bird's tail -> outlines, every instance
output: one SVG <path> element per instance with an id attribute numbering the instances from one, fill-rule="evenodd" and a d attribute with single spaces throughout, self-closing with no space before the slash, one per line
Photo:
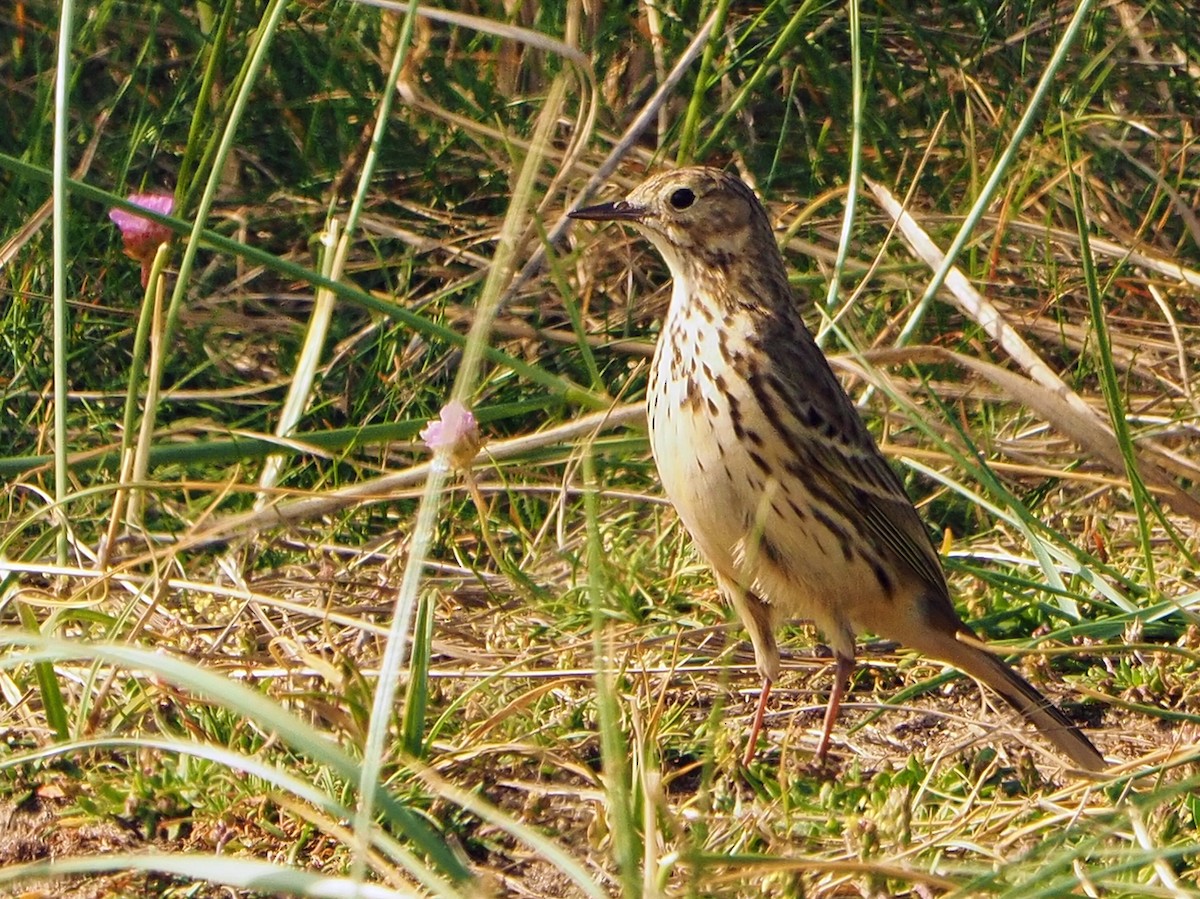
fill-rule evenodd
<path id="1" fill-rule="evenodd" d="M 965 627 L 955 633 L 939 632 L 936 647 L 921 648 L 924 652 L 951 664 L 990 687 L 1033 724 L 1062 753 L 1083 769 L 1099 773 L 1109 766 L 1096 748 L 1060 710 L 1027 681 L 992 652 Z"/>

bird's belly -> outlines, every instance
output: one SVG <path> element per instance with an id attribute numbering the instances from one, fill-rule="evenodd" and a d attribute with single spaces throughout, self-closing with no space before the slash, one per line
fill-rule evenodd
<path id="1" fill-rule="evenodd" d="M 889 600 L 881 589 L 880 574 L 859 550 L 852 510 L 831 508 L 814 497 L 801 478 L 790 472 L 786 442 L 772 437 L 774 427 L 743 382 L 727 377 L 720 395 L 711 384 L 675 378 L 652 386 L 649 414 L 650 441 L 663 488 L 701 552 L 728 585 L 752 591 L 786 618 L 812 618 L 825 632 L 862 629 L 849 611 Z M 738 409 L 739 430 L 735 433 L 730 403 Z"/>
<path id="2" fill-rule="evenodd" d="M 651 446 L 663 488 L 685 526 L 707 559 L 720 570 L 728 570 L 733 558 L 733 548 L 744 536 L 751 521 L 748 511 L 752 501 L 738 473 L 743 467 L 741 452 L 727 426 L 721 427 L 720 420 L 667 401 L 651 413 L 650 436 Z"/>

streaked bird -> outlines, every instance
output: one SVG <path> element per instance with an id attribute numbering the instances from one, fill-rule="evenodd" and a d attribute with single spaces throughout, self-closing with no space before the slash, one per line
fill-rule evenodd
<path id="1" fill-rule="evenodd" d="M 810 619 L 823 633 L 836 657 L 835 673 L 816 755 L 823 760 L 854 663 L 856 634 L 870 632 L 951 664 L 992 688 L 1039 729 L 1061 753 L 1089 772 L 1106 768 L 1102 755 L 1062 712 L 990 650 L 963 624 L 952 604 L 940 560 L 922 520 L 801 319 L 766 212 L 750 188 L 734 176 L 716 169 L 695 167 L 655 174 L 621 201 L 575 210 L 573 218 L 626 223 L 650 240 L 666 262 L 674 282 L 670 304 L 652 363 L 647 399 L 650 442 L 663 488 L 749 633 L 763 684 L 744 760 L 753 758 L 771 687 L 781 673 L 776 629 L 791 619 Z"/>

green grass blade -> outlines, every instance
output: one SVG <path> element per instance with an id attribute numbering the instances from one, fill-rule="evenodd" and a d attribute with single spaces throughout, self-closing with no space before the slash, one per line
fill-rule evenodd
<path id="1" fill-rule="evenodd" d="M 408 890 L 397 890 L 376 884 L 361 884 L 345 878 L 333 877 L 275 863 L 216 854 L 135 854 L 108 853 L 79 857 L 67 857 L 0 868 L 0 884 L 16 884 L 26 880 L 69 877 L 73 875 L 96 875 L 107 872 L 136 871 L 171 875 L 209 884 L 251 890 L 257 894 L 287 895 L 309 899 L 414 899 L 418 894 Z"/>
<path id="2" fill-rule="evenodd" d="M 941 289 L 960 254 L 989 208 L 1027 135 L 1031 132 L 1040 114 L 1042 103 L 1056 84 L 1058 74 L 1070 57 L 1073 45 L 1079 33 L 1088 20 L 1094 0 L 1080 0 L 1056 45 L 1030 97 L 1010 139 L 997 159 L 992 170 L 946 251 L 943 262 L 934 273 L 896 342 L 898 346 L 907 345 L 922 322 L 931 302 Z"/>
<path id="3" fill-rule="evenodd" d="M 424 737 L 425 719 L 429 703 L 429 672 L 435 623 L 434 612 L 436 604 L 434 597 L 427 594 L 420 598 L 415 617 L 412 652 L 409 661 L 403 712 L 401 722 L 401 744 L 405 753 L 417 759 L 424 758 Z"/>
<path id="4" fill-rule="evenodd" d="M 729 0 L 717 0 L 711 34 L 705 46 L 685 116 L 676 157 L 676 165 L 681 166 L 693 164 L 695 160 L 692 151 L 695 144 L 705 97 L 711 85 L 713 62 L 718 46 L 725 38 L 725 25 L 731 4 Z"/>
<path id="5" fill-rule="evenodd" d="M 210 701 L 236 712 L 265 732 L 273 732 L 296 750 L 329 767 L 340 777 L 358 781 L 361 766 L 311 727 L 309 722 L 301 720 L 256 692 L 236 682 L 203 669 L 192 663 L 166 655 L 120 644 L 84 644 L 49 638 L 0 628 L 0 647 L 7 649 L 0 657 L 0 670 L 23 664 L 60 663 L 70 659 L 98 660 L 112 665 L 152 672 Z M 371 787 L 377 805 L 392 824 L 400 830 L 447 875 L 456 880 L 468 879 L 469 873 L 456 856 L 423 820 L 391 797 L 373 780 Z M 368 821 L 366 827 L 368 832 L 373 823 Z"/>
<path id="6" fill-rule="evenodd" d="M 1147 488 L 1138 468 L 1136 451 L 1124 399 L 1118 381 L 1102 292 L 1098 281 L 1089 235 L 1091 228 L 1086 210 L 1083 184 L 1077 172 L 1070 131 L 1064 118 L 1062 130 L 1063 146 L 1067 154 L 1066 172 L 1073 204 L 1080 247 L 1080 264 L 1083 271 L 1091 314 L 1091 325 L 1096 344 L 1096 358 L 1099 365 L 1102 389 L 1115 437 L 1124 461 L 1136 512 L 1147 586 L 1153 595 L 1157 595 L 1153 538 L 1150 526 L 1150 515 L 1165 520 L 1156 500 Z"/>
<path id="7" fill-rule="evenodd" d="M 605 560 L 606 556 L 599 527 L 598 482 L 594 458 L 590 451 L 585 450 L 582 461 L 585 490 L 584 502 L 587 530 L 587 589 L 592 618 L 596 700 L 609 829 L 623 886 L 622 894 L 630 899 L 642 895 L 642 880 L 639 863 L 641 858 L 639 828 L 633 806 L 629 746 L 625 735 L 618 698 L 620 694 L 614 669 L 614 654 L 610 647 L 609 616 L 604 597 L 606 591 Z"/>
<path id="8" fill-rule="evenodd" d="M 55 465 L 54 470 L 55 497 L 57 508 L 64 509 L 70 491 L 68 457 L 68 390 L 70 381 L 67 369 L 69 353 L 67 341 L 68 328 L 66 267 L 67 253 L 68 204 L 69 196 L 65 188 L 68 170 L 67 159 L 68 150 L 67 135 L 70 118 L 68 100 L 72 57 L 73 0 L 60 0 L 57 64 L 55 79 L 53 173 L 53 324 Z M 57 543 L 57 557 L 60 564 L 67 562 L 67 529 L 62 527 Z"/>
<path id="9" fill-rule="evenodd" d="M 95 753 L 108 753 L 126 751 L 143 754 L 152 751 L 183 757 L 203 759 L 260 780 L 323 811 L 333 820 L 347 820 L 353 811 L 308 779 L 294 774 L 285 767 L 267 762 L 257 754 L 247 755 L 222 746 L 194 741 L 143 736 L 132 738 L 107 736 L 66 742 L 28 752 L 14 753 L 0 761 L 0 770 L 20 768 L 41 761 L 61 759 L 69 760 L 74 754 L 85 758 Z M 374 828 L 372 832 L 373 846 L 393 862 L 414 875 L 432 894 L 447 899 L 460 895 L 458 890 L 428 867 L 409 850 L 380 828 Z"/>

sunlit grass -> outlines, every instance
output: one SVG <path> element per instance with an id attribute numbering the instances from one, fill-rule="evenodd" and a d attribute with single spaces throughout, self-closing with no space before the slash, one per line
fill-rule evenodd
<path id="1" fill-rule="evenodd" d="M 55 103 L 59 5 L 22 2 L 7 13 L 0 120 L 0 339 L 6 512 L 0 535 L 0 676 L 6 749 L 0 756 L 0 891 L 45 887 L 56 895 L 337 895 L 362 895 L 931 896 L 1195 895 L 1197 888 L 1197 463 L 1200 156 L 1193 116 L 1200 64 L 1185 3 L 1092 8 L 1074 40 L 1063 39 L 1070 11 L 976 3 L 896 14 L 837 6 L 594 8 L 575 2 L 406 17 L 407 4 L 133 7 L 108 1 L 77 12 L 70 38 L 72 80 Z M 811 326 L 823 330 L 836 367 L 936 533 L 964 616 L 1082 723 L 1119 767 L 1110 782 L 1081 781 L 967 680 L 894 647 L 867 639 L 828 770 L 810 765 L 831 668 L 809 626 L 792 626 L 766 750 L 748 771 L 737 764 L 758 683 L 748 645 L 658 488 L 638 411 L 665 293 L 658 257 L 614 230 L 563 232 L 562 218 L 601 164 L 616 165 L 606 199 L 673 159 L 733 167 L 757 185 L 772 212 Z M 106 211 L 147 188 L 174 193 L 173 239 L 145 289 Z M 434 470 L 417 432 L 454 395 L 472 406 L 487 441 L 469 474 Z M 989 305 L 927 293 L 937 262 L 908 250 L 916 229 L 944 253 L 974 207 L 981 213 L 953 262 Z M 912 216 L 904 236 L 869 189 L 846 218 L 852 158 Z M 49 227 L 55 120 L 65 123 L 66 215 Z M 716 23 L 673 89 L 656 95 L 704 21 Z M 862 116 L 853 117 L 852 36 L 862 51 Z M 837 303 L 825 304 L 834 268 L 844 260 Z M 66 319 L 58 349 L 51 338 L 55 307 Z M 1005 148 L 1012 157 L 980 203 Z M 141 443 L 145 467 L 120 464 Z M 998 340 L 996 318 L 1021 340 Z M 1044 77 L 1044 111 L 1030 99 Z"/>

